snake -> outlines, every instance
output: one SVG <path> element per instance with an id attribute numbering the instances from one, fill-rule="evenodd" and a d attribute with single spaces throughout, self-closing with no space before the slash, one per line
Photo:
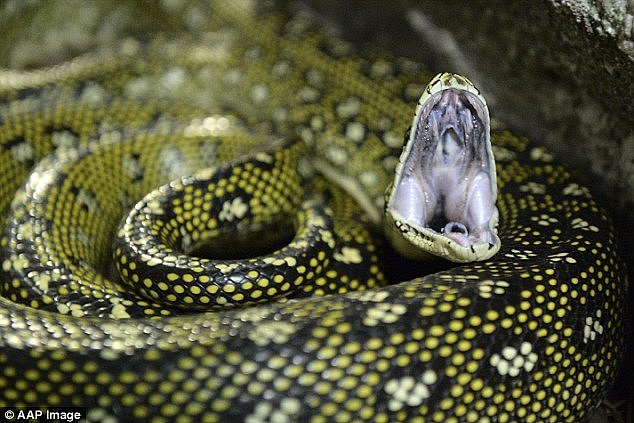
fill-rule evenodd
<path id="1" fill-rule="evenodd" d="M 623 300 L 627 280 L 612 222 L 590 193 L 553 154 L 490 118 L 484 97 L 467 78 L 450 72 L 434 76 L 412 60 L 355 49 L 301 12 L 286 14 L 254 2 L 202 2 L 207 30 L 203 37 L 161 38 L 142 42 L 129 38 L 58 65 L 29 71 L 0 71 L 0 206 L 5 217 L 0 245 L 0 406 L 86 406 L 90 421 L 247 421 L 572 422 L 587 419 L 607 393 L 623 349 Z"/>

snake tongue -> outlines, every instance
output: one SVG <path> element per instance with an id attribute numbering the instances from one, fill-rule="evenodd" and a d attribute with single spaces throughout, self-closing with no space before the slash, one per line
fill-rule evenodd
<path id="1" fill-rule="evenodd" d="M 422 258 L 431 254 L 454 261 L 463 262 L 488 259 L 500 248 L 500 241 L 495 231 L 498 214 L 495 204 L 497 192 L 495 168 L 489 133 L 490 120 L 486 103 L 474 86 L 465 78 L 454 74 L 444 73 L 436 76 L 427 87 L 419 102 L 411 129 L 397 167 L 394 180 L 387 193 L 386 210 L 387 232 L 394 247 L 407 257 Z"/>

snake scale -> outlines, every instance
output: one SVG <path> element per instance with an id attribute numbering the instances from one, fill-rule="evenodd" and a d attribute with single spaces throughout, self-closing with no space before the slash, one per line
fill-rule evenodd
<path id="1" fill-rule="evenodd" d="M 248 1 L 199 3 L 208 30 L 202 39 L 161 39 L 145 44 L 129 39 L 55 67 L 29 72 L 4 70 L 0 74 L 0 207 L 6 217 L 1 241 L 0 354 L 0 405 L 87 406 L 92 421 L 324 421 L 539 422 L 583 421 L 601 401 L 613 377 L 622 346 L 625 276 L 611 222 L 591 196 L 548 151 L 492 122 L 491 135 L 497 170 L 500 251 L 483 261 L 451 265 L 438 272 L 390 284 L 381 263 L 386 241 L 376 233 L 384 192 L 394 174 L 414 106 L 431 75 L 409 60 L 357 53 L 349 44 L 314 30 L 305 14 L 286 17 Z M 213 260 L 196 256 L 207 240 L 214 240 Z M 237 257 L 254 244 L 255 258 Z M 131 208 L 139 219 L 121 221 Z M 396 267 L 414 266 L 403 258 Z"/>

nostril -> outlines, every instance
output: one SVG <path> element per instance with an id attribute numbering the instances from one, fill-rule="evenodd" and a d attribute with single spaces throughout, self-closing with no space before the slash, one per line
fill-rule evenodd
<path id="1" fill-rule="evenodd" d="M 466 236 L 468 233 L 468 231 L 465 225 L 461 223 L 457 222 L 450 222 L 445 225 L 444 230 L 445 233 L 458 233 Z"/>

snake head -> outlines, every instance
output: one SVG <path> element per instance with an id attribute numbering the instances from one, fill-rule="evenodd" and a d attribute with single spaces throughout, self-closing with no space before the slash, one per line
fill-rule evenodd
<path id="1" fill-rule="evenodd" d="M 412 126 L 406 135 L 405 144 L 396 169 L 394 178 L 386 194 L 386 218 L 387 232 L 393 246 L 404 255 L 411 258 L 422 258 L 431 254 L 456 262 L 465 262 L 488 259 L 500 249 L 500 241 L 496 232 L 498 213 L 496 205 L 497 189 L 495 165 L 490 142 L 490 120 L 487 105 L 477 88 L 465 77 L 450 73 L 441 73 L 432 79 L 418 102 Z"/>

